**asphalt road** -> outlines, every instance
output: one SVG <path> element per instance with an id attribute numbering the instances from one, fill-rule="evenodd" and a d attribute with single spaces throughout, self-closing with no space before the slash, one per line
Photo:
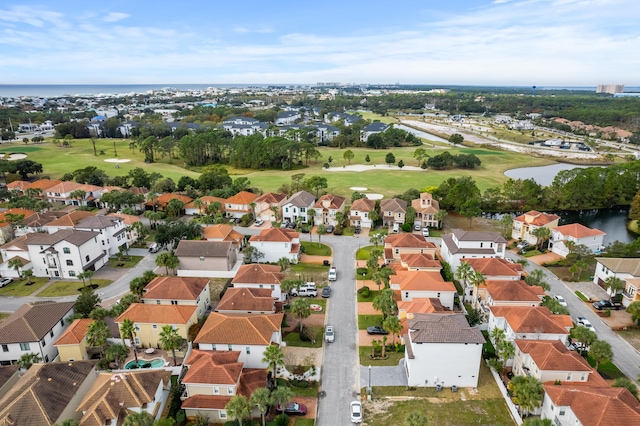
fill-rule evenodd
<path id="1" fill-rule="evenodd" d="M 566 286 L 563 282 L 545 268 L 531 262 L 524 268 L 529 272 L 535 269 L 541 269 L 545 275 L 546 282 L 550 285 L 551 289 L 549 293 L 553 295 L 557 294 L 563 296 L 568 306 L 573 321 L 576 322 L 576 317 L 583 316 L 591 322 L 599 339 L 606 341 L 611 345 L 614 355 L 613 363 L 628 377 L 633 380 L 637 380 L 640 374 L 640 353 L 627 342 L 608 327 L 593 310 L 578 298 L 573 291 Z M 507 257 L 516 260 L 521 258 L 518 254 L 508 253 Z"/>

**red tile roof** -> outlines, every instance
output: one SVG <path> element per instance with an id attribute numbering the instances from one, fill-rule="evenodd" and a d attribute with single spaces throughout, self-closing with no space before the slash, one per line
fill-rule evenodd
<path id="1" fill-rule="evenodd" d="M 78 344 L 83 341 L 86 335 L 87 331 L 89 327 L 95 320 L 89 318 L 89 319 L 84 318 L 82 319 L 76 319 L 54 344 L 55 345 L 67 345 Z"/>
<path id="2" fill-rule="evenodd" d="M 503 277 L 520 277 L 524 270 L 521 264 L 513 263 L 501 258 L 466 258 L 461 261 L 467 263 L 472 267 L 474 271 L 482 273 L 484 276 Z"/>
<path id="3" fill-rule="evenodd" d="M 578 239 L 592 236 L 605 235 L 605 232 L 595 229 L 589 228 L 583 225 L 578 223 L 573 223 L 575 224 L 570 224 L 556 227 L 555 230 L 565 236 L 570 236 Z"/>
<path id="4" fill-rule="evenodd" d="M 275 312 L 274 300 L 271 295 L 272 291 L 268 288 L 252 288 L 240 287 L 238 288 L 228 288 L 216 308 L 216 311 L 228 311 L 232 310 L 252 312 Z"/>
<path id="5" fill-rule="evenodd" d="M 251 236 L 249 240 L 251 242 L 290 242 L 294 239 L 299 238 L 299 233 L 293 230 L 284 228 L 270 228 L 266 229 L 263 229 L 260 234 Z"/>
<path id="6" fill-rule="evenodd" d="M 538 368 L 543 371 L 566 371 L 573 372 L 577 371 L 592 372 L 599 377 L 599 374 L 593 370 L 586 360 L 575 351 L 570 351 L 560 340 L 526 340 L 516 339 L 515 343 L 521 352 L 529 355 L 535 363 Z"/>
<path id="7" fill-rule="evenodd" d="M 198 306 L 176 305 L 156 305 L 152 304 L 132 303 L 126 311 L 119 316 L 115 321 L 117 323 L 122 323 L 125 319 L 129 319 L 135 323 L 184 325 L 186 325 L 196 310 Z"/>
<path id="8" fill-rule="evenodd" d="M 145 288 L 143 299 L 154 300 L 192 300 L 194 301 L 198 298 L 209 282 L 210 278 L 179 277 L 175 276 L 161 276 L 153 279 Z"/>
<path id="9" fill-rule="evenodd" d="M 240 267 L 232 281 L 233 284 L 239 283 L 258 284 L 277 284 L 279 285 L 286 275 L 280 271 L 280 267 L 277 265 L 255 264 L 240 265 Z"/>
<path id="10" fill-rule="evenodd" d="M 428 291 L 455 292 L 456 288 L 452 282 L 445 282 L 440 273 L 435 271 L 398 271 L 397 275 L 392 275 L 390 278 L 390 284 L 400 286 L 401 291 Z"/>
<path id="11" fill-rule="evenodd" d="M 240 351 L 207 351 L 195 349 L 191 352 L 189 358 L 183 363 L 190 367 L 181 382 L 189 385 L 197 383 L 202 384 L 225 385 L 237 385 L 239 381 L 243 366 L 243 363 L 238 361 L 240 355 Z"/>
<path id="12" fill-rule="evenodd" d="M 534 210 L 532 210 L 514 218 L 514 221 L 523 222 L 530 225 L 539 226 L 543 226 L 553 222 L 560 218 L 559 215 L 542 213 Z"/>
<path id="13" fill-rule="evenodd" d="M 195 340 L 196 343 L 226 344 L 265 345 L 271 344 L 273 333 L 280 330 L 281 325 L 284 314 L 270 314 L 266 315 L 244 314 L 237 314 L 229 315 L 213 312 L 209 316 Z"/>
<path id="14" fill-rule="evenodd" d="M 554 315 L 547 307 L 541 306 L 490 306 L 489 308 L 495 317 L 504 317 L 511 327 L 516 333 L 557 334 L 569 335 L 569 329 L 573 327 L 573 323 L 569 315 Z"/>
<path id="15" fill-rule="evenodd" d="M 257 195 L 246 191 L 241 191 L 235 195 L 230 197 L 226 200 L 226 204 L 232 204 L 247 205 L 251 203 L 256 199 Z"/>
<path id="16" fill-rule="evenodd" d="M 350 208 L 351 213 L 352 212 L 356 211 L 363 212 L 369 212 L 375 209 L 375 201 L 367 198 L 361 198 L 353 202 Z"/>
<path id="17" fill-rule="evenodd" d="M 525 282 L 521 280 L 486 280 L 484 286 L 488 294 L 489 294 L 494 301 L 507 302 L 529 302 L 539 304 L 545 295 L 544 289 L 540 286 L 530 286 Z"/>
<path id="18" fill-rule="evenodd" d="M 384 242 L 385 246 L 389 245 L 394 248 L 424 248 L 435 249 L 436 245 L 433 243 L 425 240 L 424 237 L 420 236 L 410 233 L 400 233 L 398 234 L 393 234 L 386 236 Z"/>

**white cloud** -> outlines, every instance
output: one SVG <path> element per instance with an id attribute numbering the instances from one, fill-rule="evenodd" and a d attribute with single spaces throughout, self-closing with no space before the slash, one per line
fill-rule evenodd
<path id="1" fill-rule="evenodd" d="M 106 22 L 116 22 L 127 18 L 131 15 L 124 13 L 114 12 L 110 12 L 102 19 Z"/>

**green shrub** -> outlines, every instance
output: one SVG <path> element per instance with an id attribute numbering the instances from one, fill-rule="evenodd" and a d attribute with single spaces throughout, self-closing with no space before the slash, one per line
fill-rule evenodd
<path id="1" fill-rule="evenodd" d="M 411 232 L 412 230 L 412 225 L 409 223 L 404 223 L 401 228 L 405 232 Z"/>
<path id="2" fill-rule="evenodd" d="M 177 412 L 176 417 L 176 422 L 178 425 L 182 425 L 186 423 L 186 414 L 184 410 L 181 410 Z"/>
<path id="3" fill-rule="evenodd" d="M 360 267 L 361 268 L 357 268 L 357 276 L 360 277 L 367 274 L 368 272 L 368 268 Z"/>
<path id="4" fill-rule="evenodd" d="M 610 309 L 606 309 L 604 313 L 604 316 L 609 317 L 611 316 L 611 311 Z"/>
<path id="5" fill-rule="evenodd" d="M 586 297 L 583 293 L 579 291 L 575 291 L 575 294 L 584 302 L 589 302 L 590 300 L 590 299 Z"/>
<path id="6" fill-rule="evenodd" d="M 292 379 L 288 382 L 293 386 L 299 388 L 308 388 L 309 386 L 309 382 L 305 380 Z"/>
<path id="7" fill-rule="evenodd" d="M 358 291 L 359 294 L 364 298 L 368 298 L 370 295 L 370 290 L 368 286 L 362 286 Z"/>

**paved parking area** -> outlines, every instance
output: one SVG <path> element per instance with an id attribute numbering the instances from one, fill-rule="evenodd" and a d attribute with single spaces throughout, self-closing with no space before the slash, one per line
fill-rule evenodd
<path id="1" fill-rule="evenodd" d="M 407 386 L 408 384 L 404 363 L 404 359 L 401 359 L 398 365 L 399 366 L 371 367 L 371 386 Z M 368 386 L 369 380 L 369 367 L 360 367 L 360 384 L 362 388 Z"/>

